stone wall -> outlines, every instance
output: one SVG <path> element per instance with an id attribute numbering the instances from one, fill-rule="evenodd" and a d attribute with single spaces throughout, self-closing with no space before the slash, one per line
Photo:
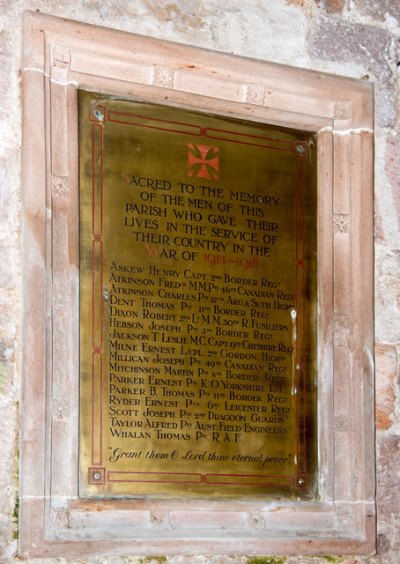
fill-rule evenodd
<path id="1" fill-rule="evenodd" d="M 17 511 L 18 407 L 21 373 L 21 315 L 22 305 L 20 261 L 20 147 L 21 141 L 20 82 L 21 20 L 25 9 L 221 51 L 373 81 L 376 95 L 375 271 L 376 287 L 376 380 L 378 555 L 367 559 L 358 557 L 337 559 L 348 564 L 360 562 L 398 563 L 400 551 L 400 439 L 399 370 L 400 239 L 399 234 L 400 200 L 400 168 L 396 153 L 400 148 L 398 82 L 399 65 L 400 3 L 395 0 L 197 0 L 43 0 L 0 0 L 0 197 L 0 249 L 2 265 L 0 282 L 0 562 L 12 562 L 15 556 L 18 529 L 14 515 Z M 217 562 L 221 563 L 246 562 L 246 557 L 191 557 L 168 558 L 168 562 Z M 325 562 L 331 559 L 298 557 L 267 560 L 263 562 Z M 29 367 L 24 367 L 24 377 L 29 379 Z M 142 560 L 130 557 L 129 562 Z M 110 558 L 109 562 L 124 561 Z"/>

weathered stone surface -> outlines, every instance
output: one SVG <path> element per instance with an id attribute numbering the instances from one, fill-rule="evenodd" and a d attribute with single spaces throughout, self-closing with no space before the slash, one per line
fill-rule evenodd
<path id="1" fill-rule="evenodd" d="M 400 553 L 400 519 L 394 513 L 387 519 L 381 519 L 378 523 L 378 544 L 377 548 L 378 558 L 372 560 L 375 562 L 385 564 L 390 563 L 397 564 L 398 560 L 398 556 Z"/>
<path id="2" fill-rule="evenodd" d="M 3 15 L 7 13 L 7 11 L 11 9 L 13 4 L 12 0 L 0 0 L 0 15 Z"/>
<path id="3" fill-rule="evenodd" d="M 400 497 L 398 493 L 400 474 L 400 437 L 396 436 L 379 436 L 378 440 L 377 459 L 377 475 L 378 479 L 377 492 L 377 497 L 378 517 L 389 518 L 392 514 L 396 514 L 400 513 Z"/>
<path id="4" fill-rule="evenodd" d="M 391 34 L 385 30 L 373 26 L 356 24 L 334 18 L 321 18 L 316 25 L 311 25 L 310 34 L 309 53 L 313 57 L 329 61 L 359 63 L 363 75 L 371 75 L 370 79 L 376 79 L 377 109 L 377 117 L 380 125 L 384 127 L 394 125 L 396 118 L 396 99 L 394 69 L 395 65 L 395 45 Z"/>
<path id="5" fill-rule="evenodd" d="M 375 349 L 376 367 L 376 424 L 378 430 L 382 430 L 389 429 L 392 424 L 394 418 L 395 402 L 395 388 L 397 388 L 398 360 L 396 346 L 392 345 L 377 344 Z"/>
<path id="6" fill-rule="evenodd" d="M 344 6 L 344 0 L 327 0 L 327 9 L 328 13 L 337 13 L 342 11 Z"/>
<path id="7" fill-rule="evenodd" d="M 382 556 L 388 553 L 390 549 L 390 542 L 386 535 L 380 533 L 377 537 L 377 553 Z"/>
<path id="8" fill-rule="evenodd" d="M 149 0 L 148 5 L 149 9 L 154 16 L 163 21 L 177 22 L 179 26 L 189 27 L 194 28 L 201 27 L 204 22 L 203 16 L 206 15 L 207 11 L 202 2 L 193 2 L 193 0 L 184 0 L 181 2 L 166 0 Z"/>
<path id="9" fill-rule="evenodd" d="M 379 22 L 384 22 L 390 25 L 390 18 L 393 18 L 398 26 L 400 23 L 400 3 L 396 0 L 353 0 L 354 7 L 356 7 L 361 13 L 369 16 Z"/>
<path id="10" fill-rule="evenodd" d="M 0 445 L 0 489 L 1 493 L 0 500 L 0 562 L 8 562 L 9 560 L 2 560 L 1 556 L 11 557 L 17 547 L 13 537 L 16 525 L 12 517 L 16 500 L 16 481 L 17 469 L 16 448 L 18 431 L 15 424 L 17 414 L 16 405 L 16 392 L 14 380 L 14 373 L 15 357 L 13 344 L 4 331 L 8 324 L 0 318 L 0 354 L 0 404 L 1 422 Z"/>
<path id="11" fill-rule="evenodd" d="M 0 94 L 2 98 L 11 94 L 10 89 L 12 77 L 11 68 L 12 70 L 12 49 L 10 39 L 3 32 L 0 36 L 0 63 L 2 70 L 2 80 L 0 86 Z"/>
<path id="12" fill-rule="evenodd" d="M 391 251 L 380 246 L 376 246 L 376 309 L 380 312 L 376 319 L 376 339 L 378 343 L 397 343 L 399 339 L 399 333 L 398 329 L 399 325 L 400 307 L 400 251 Z"/>
<path id="13" fill-rule="evenodd" d="M 376 192 L 377 208 L 378 214 L 384 215 L 386 220 L 378 219 L 382 227 L 382 233 L 385 245 L 394 250 L 400 250 L 400 161 L 398 157 L 400 149 L 400 134 L 395 133 L 388 136 L 385 148 L 384 163 L 385 174 L 387 179 L 387 183 L 378 184 Z"/>

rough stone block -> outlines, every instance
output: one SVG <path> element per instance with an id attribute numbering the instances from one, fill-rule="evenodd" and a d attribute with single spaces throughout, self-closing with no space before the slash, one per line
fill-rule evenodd
<path id="1" fill-rule="evenodd" d="M 393 514 L 400 512 L 400 497 L 398 494 L 400 459 L 400 437 L 396 436 L 383 436 L 378 437 L 377 468 L 378 481 L 377 494 L 378 515 L 382 518 L 388 518 Z"/>
<path id="2" fill-rule="evenodd" d="M 327 9 L 328 13 L 337 13 L 342 11 L 344 6 L 344 0 L 327 0 Z"/>
<path id="3" fill-rule="evenodd" d="M 397 343 L 399 339 L 399 315 L 400 305 L 399 301 L 400 291 L 400 251 L 392 251 L 383 248 L 377 244 L 376 249 L 375 271 L 376 269 L 376 311 L 380 313 L 376 317 L 375 333 L 377 342 L 388 343 Z"/>
<path id="4" fill-rule="evenodd" d="M 384 243 L 393 250 L 400 249 L 400 235 L 399 231 L 400 219 L 400 164 L 398 156 L 400 149 L 400 134 L 393 134 L 388 137 L 386 144 L 384 166 L 388 185 L 378 185 L 376 192 L 377 207 L 383 217 L 380 218 Z"/>
<path id="5" fill-rule="evenodd" d="M 18 133 L 9 126 L 11 115 L 14 114 L 17 107 L 15 103 L 16 98 L 12 95 L 15 78 L 13 63 L 13 47 L 11 37 L 6 33 L 0 33 L 0 97 L 1 101 L 0 108 L 0 135 L 5 139 L 0 149 L 12 144 L 12 138 Z M 1 10 L 0 13 L 1 18 Z"/>
<path id="6" fill-rule="evenodd" d="M 378 430 L 390 429 L 394 417 L 395 401 L 395 390 L 398 365 L 397 353 L 395 345 L 377 344 L 375 349 L 376 361 L 376 424 Z"/>
<path id="7" fill-rule="evenodd" d="M 309 39 L 309 54 L 313 57 L 329 61 L 346 63 L 350 61 L 363 66 L 363 75 L 372 75 L 376 80 L 376 90 L 378 102 L 377 107 L 377 117 L 380 126 L 385 127 L 395 124 L 396 116 L 396 102 L 394 78 L 395 45 L 392 35 L 383 29 L 372 26 L 356 24 L 338 19 L 321 18 L 317 24 L 311 27 Z"/>
<path id="8" fill-rule="evenodd" d="M 360 13 L 370 16 L 376 20 L 390 25 L 390 23 L 400 25 L 400 3 L 396 0 L 353 0 L 354 7 L 358 9 Z M 393 18 L 393 22 L 389 21 Z"/>

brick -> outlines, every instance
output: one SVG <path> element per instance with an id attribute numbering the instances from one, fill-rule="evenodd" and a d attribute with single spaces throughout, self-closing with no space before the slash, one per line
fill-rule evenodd
<path id="1" fill-rule="evenodd" d="M 328 61 L 357 64 L 361 66 L 363 75 L 370 75 L 376 79 L 377 113 L 378 123 L 383 127 L 394 126 L 396 121 L 396 103 L 394 69 L 390 66 L 395 59 L 395 45 L 392 35 L 383 29 L 372 26 L 356 24 L 339 20 L 335 18 L 320 18 L 317 24 L 311 28 L 309 39 L 309 53 L 312 57 Z"/>

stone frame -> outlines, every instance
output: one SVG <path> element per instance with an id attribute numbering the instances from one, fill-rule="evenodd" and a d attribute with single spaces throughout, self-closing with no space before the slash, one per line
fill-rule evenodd
<path id="1" fill-rule="evenodd" d="M 24 276 L 20 499 L 20 553 L 22 557 L 152 554 L 372 554 L 375 549 L 374 380 L 373 341 L 373 89 L 371 83 L 234 56 L 26 12 L 24 20 L 23 73 L 22 259 Z M 78 498 L 79 318 L 77 91 L 79 87 L 98 91 L 316 132 L 318 136 L 318 460 L 319 499 L 312 501 L 236 500 L 87 500 Z"/>

